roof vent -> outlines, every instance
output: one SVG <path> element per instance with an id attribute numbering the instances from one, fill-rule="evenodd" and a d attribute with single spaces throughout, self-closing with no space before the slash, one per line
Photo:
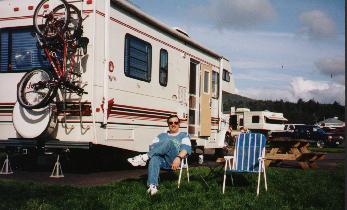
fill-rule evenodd
<path id="1" fill-rule="evenodd" d="M 184 35 L 188 37 L 190 37 L 187 32 L 182 29 L 178 27 L 173 27 L 173 29 Z"/>

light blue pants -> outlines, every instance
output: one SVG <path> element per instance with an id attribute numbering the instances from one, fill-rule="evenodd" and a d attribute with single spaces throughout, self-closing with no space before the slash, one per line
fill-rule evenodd
<path id="1" fill-rule="evenodd" d="M 167 169 L 171 169 L 172 162 L 173 162 L 177 155 L 178 155 L 179 151 L 176 147 L 172 141 L 162 141 L 151 145 L 150 146 L 148 154 L 149 158 L 148 175 L 147 185 L 158 185 L 159 174 L 160 172 L 160 168 Z"/>

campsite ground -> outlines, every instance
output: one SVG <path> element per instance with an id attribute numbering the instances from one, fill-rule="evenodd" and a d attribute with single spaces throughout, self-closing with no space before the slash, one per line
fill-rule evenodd
<path id="1" fill-rule="evenodd" d="M 30 171 L 18 170 L 12 175 L 0 175 L 0 209 L 344 209 L 344 189 L 345 185 L 344 158 L 344 153 L 327 154 L 326 160 L 318 161 L 319 169 L 311 170 L 301 170 L 298 165 L 289 162 L 285 162 L 278 166 L 268 168 L 267 172 L 268 182 L 268 192 L 265 192 L 262 181 L 260 197 L 256 197 L 256 188 L 257 176 L 249 174 L 244 175 L 238 174 L 234 175 L 235 187 L 228 182 L 225 195 L 221 194 L 222 176 L 222 171 L 218 170 L 206 180 L 208 185 L 204 183 L 201 177 L 207 177 L 210 171 L 208 167 L 204 166 L 190 167 L 191 180 L 188 184 L 184 178 L 181 189 L 177 189 L 177 178 L 176 174 L 164 172 L 161 176 L 161 183 L 158 194 L 153 197 L 146 196 L 146 169 L 124 169 L 116 171 L 88 173 L 71 173 L 66 170 L 62 179 L 49 179 L 50 171 Z"/>
<path id="2" fill-rule="evenodd" d="M 21 170 L 15 171 L 15 173 L 11 175 L 0 175 L 0 179 L 7 179 L 21 181 L 31 181 L 40 183 L 55 184 L 63 185 L 80 186 L 95 186 L 99 185 L 106 184 L 116 181 L 121 181 L 127 179 L 140 178 L 146 176 L 147 172 L 146 168 L 132 168 L 131 167 L 124 169 L 124 168 L 116 171 L 88 172 L 89 173 L 82 172 L 78 173 L 74 172 L 64 171 L 63 167 L 64 178 L 56 179 L 49 178 L 51 171 L 47 170 L 43 171 L 33 171 Z M 343 162 L 345 158 L 344 153 L 329 153 L 324 160 L 317 161 L 318 169 L 325 170 L 335 170 L 337 166 Z M 278 168 L 285 168 L 300 169 L 300 166 L 296 162 L 290 161 L 283 161 L 280 165 L 272 166 Z M 209 158 L 204 158 L 212 164 L 213 160 L 209 160 Z M 193 164 L 193 166 L 198 166 L 198 164 Z"/>

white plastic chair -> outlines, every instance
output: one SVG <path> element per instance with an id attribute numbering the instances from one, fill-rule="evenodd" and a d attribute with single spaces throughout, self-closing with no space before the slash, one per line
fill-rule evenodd
<path id="1" fill-rule="evenodd" d="M 180 169 L 178 183 L 178 188 L 180 187 L 181 179 L 183 170 L 186 169 L 187 180 L 188 182 L 190 181 L 189 176 L 189 169 L 188 162 L 188 158 L 187 156 L 183 158 L 180 165 Z"/>

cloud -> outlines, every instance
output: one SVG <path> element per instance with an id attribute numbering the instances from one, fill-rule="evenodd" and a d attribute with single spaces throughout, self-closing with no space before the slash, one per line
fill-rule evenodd
<path id="1" fill-rule="evenodd" d="M 225 28 L 251 28 L 256 25 L 265 21 L 273 19 L 277 15 L 271 4 L 269 0 L 213 0 L 209 0 L 208 4 L 203 6 L 199 6 L 193 9 L 193 14 L 200 19 L 204 18 L 204 21 L 209 21 L 218 28 L 222 29 Z"/>
<path id="2" fill-rule="evenodd" d="M 341 56 L 337 57 L 322 58 L 315 62 L 315 65 L 318 70 L 324 75 L 326 75 L 330 77 L 335 81 L 343 85 L 345 84 L 345 58 Z"/>
<path id="3" fill-rule="evenodd" d="M 324 103 L 332 103 L 335 101 L 339 102 L 341 104 L 345 104 L 345 87 L 342 85 L 336 84 L 331 82 L 321 81 L 306 80 L 301 77 L 297 77 L 292 80 L 291 83 L 292 88 L 294 97 L 298 99 L 301 98 L 305 100 L 313 99 L 319 102 Z"/>
<path id="4" fill-rule="evenodd" d="M 253 99 L 262 100 L 271 100 L 273 101 L 283 99 L 281 100 L 287 101 L 296 102 L 296 99 L 290 90 L 284 89 L 278 89 L 260 88 L 248 88 L 241 91 L 239 91 L 239 94 Z"/>
<path id="5" fill-rule="evenodd" d="M 328 75 L 332 74 L 337 75 L 344 75 L 345 73 L 345 58 L 341 56 L 338 57 L 322 58 L 315 62 L 316 67 L 320 70 L 321 73 Z"/>
<path id="6" fill-rule="evenodd" d="M 303 12 L 299 17 L 300 22 L 301 20 L 302 26 L 299 31 L 303 34 L 307 34 L 309 38 L 314 39 L 320 39 L 336 37 L 337 33 L 336 25 L 334 21 L 323 12 L 319 10 L 312 10 L 314 11 Z"/>
<path id="7" fill-rule="evenodd" d="M 345 86 L 329 82 L 324 81 L 320 81 L 306 80 L 301 77 L 296 77 L 290 82 L 290 86 L 286 87 L 276 88 L 265 88 L 255 87 L 249 88 L 239 91 L 240 95 L 246 96 L 254 99 L 267 100 L 276 100 L 283 99 L 284 101 L 297 102 L 297 100 L 301 98 L 305 101 L 312 99 L 321 103 L 326 104 L 330 104 L 336 101 L 344 106 L 345 102 Z"/>

